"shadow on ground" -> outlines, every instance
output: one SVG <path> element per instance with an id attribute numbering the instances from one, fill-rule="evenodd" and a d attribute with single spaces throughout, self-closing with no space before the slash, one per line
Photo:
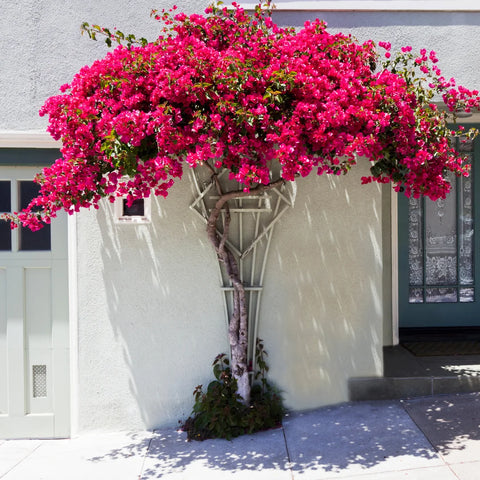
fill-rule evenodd
<path id="1" fill-rule="evenodd" d="M 360 473 L 380 472 L 406 468 L 419 468 L 443 464 L 436 452 L 406 412 L 401 402 L 361 402 L 353 404 L 344 404 L 299 414 L 286 416 L 283 428 L 237 438 L 231 441 L 219 440 L 209 440 L 202 442 L 187 442 L 185 433 L 172 430 L 155 431 L 146 446 L 146 441 L 134 442 L 121 449 L 113 450 L 102 457 L 90 458 L 91 462 L 134 455 L 145 455 L 142 480 L 191 475 L 209 475 L 209 478 L 227 478 L 231 475 L 236 478 L 255 478 L 255 472 L 271 472 L 277 478 L 292 479 L 292 472 L 296 478 L 314 478 L 335 476 L 339 472 Z"/>
<path id="2" fill-rule="evenodd" d="M 456 457 L 460 461 L 479 458 L 480 450 L 480 393 L 439 396 L 432 398 L 422 398 L 410 400 L 405 403 L 405 408 L 415 422 L 439 453 L 447 457 Z"/>
<path id="3" fill-rule="evenodd" d="M 363 473 L 399 469 L 408 464 L 410 468 L 431 465 L 440 462 L 436 453 L 426 438 L 422 434 L 408 415 L 400 402 L 360 402 L 325 408 L 319 411 L 297 415 L 286 421 L 284 426 L 293 472 L 301 473 L 316 472 L 331 473 L 348 471 L 354 473 Z"/>

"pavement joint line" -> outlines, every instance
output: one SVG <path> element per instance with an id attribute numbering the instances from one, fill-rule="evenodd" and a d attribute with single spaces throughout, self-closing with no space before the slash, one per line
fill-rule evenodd
<path id="1" fill-rule="evenodd" d="M 285 430 L 284 426 L 282 424 L 281 428 L 284 440 L 286 452 L 287 456 L 288 468 L 290 471 L 291 476 L 292 480 L 294 480 L 294 473 L 292 469 L 292 465 L 291 458 L 288 446 Z"/>
<path id="2" fill-rule="evenodd" d="M 447 466 L 452 473 L 453 473 L 456 478 L 459 478 L 455 472 L 452 469 L 450 465 L 446 460 L 444 456 L 435 446 L 420 426 L 410 414 L 406 407 L 406 402 L 404 401 L 399 402 L 401 403 L 402 407 L 407 414 L 410 418 L 417 428 L 422 434 L 431 446 L 441 460 L 445 466 Z"/>
<path id="3" fill-rule="evenodd" d="M 456 478 L 459 480 L 461 480 L 460 478 L 452 468 L 450 464 L 446 463 L 448 464 L 446 464 L 449 469 L 455 477 Z M 444 461 L 446 461 L 443 458 L 441 459 Z"/>
<path id="4" fill-rule="evenodd" d="M 26 455 L 19 460 L 19 461 L 3 474 L 0 477 L 1 478 L 3 478 L 11 472 L 19 465 L 23 462 L 29 457 L 39 448 L 43 445 L 43 442 L 40 442 L 39 445 L 32 450 Z M 4 442 L 2 443 L 4 444 L 8 442 L 8 440 Z"/>
<path id="5" fill-rule="evenodd" d="M 434 467 L 428 466 L 424 466 L 408 468 L 389 470 L 378 472 L 373 472 L 357 473 L 352 475 L 344 476 L 339 477 L 339 480 L 356 480 L 360 478 L 368 479 L 368 477 L 374 477 L 378 478 L 379 475 L 386 474 L 395 473 L 414 472 L 423 470 L 427 471 L 433 468 L 442 468 L 449 465 L 439 465 Z M 316 480 L 331 480 L 332 478 L 330 475 L 325 477 L 320 477 Z M 452 472 L 456 478 L 460 478 L 453 472 Z"/>
<path id="6" fill-rule="evenodd" d="M 142 480 L 143 476 L 146 459 L 150 450 L 151 445 L 153 441 L 154 436 L 156 431 L 154 429 L 151 433 L 147 448 L 144 454 L 143 459 L 141 466 L 139 475 L 138 476 L 138 480 Z"/>

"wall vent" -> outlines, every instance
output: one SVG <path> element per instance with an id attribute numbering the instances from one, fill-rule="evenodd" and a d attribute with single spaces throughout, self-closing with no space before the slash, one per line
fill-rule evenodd
<path id="1" fill-rule="evenodd" d="M 34 398 L 47 397 L 47 370 L 46 365 L 33 365 L 32 368 L 33 397 Z"/>

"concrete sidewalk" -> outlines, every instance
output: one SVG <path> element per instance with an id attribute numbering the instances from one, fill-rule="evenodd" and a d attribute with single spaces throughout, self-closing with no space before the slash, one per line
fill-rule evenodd
<path id="1" fill-rule="evenodd" d="M 0 441 L 0 480 L 133 480 L 161 479 L 176 480 L 184 479 L 287 480 L 316 480 L 341 478 L 347 480 L 390 480 L 403 479 L 426 480 L 479 480 L 480 473 L 480 393 L 469 394 L 429 397 L 403 401 L 379 401 L 350 403 L 299 414 L 291 414 L 285 419 L 283 428 L 238 438 L 231 441 L 213 440 L 201 442 L 187 442 L 185 434 L 172 429 L 153 432 L 94 434 L 66 440 L 18 440 Z"/>

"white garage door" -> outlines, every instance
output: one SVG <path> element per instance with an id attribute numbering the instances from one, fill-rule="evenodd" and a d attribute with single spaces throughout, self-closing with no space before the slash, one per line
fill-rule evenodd
<path id="1" fill-rule="evenodd" d="M 48 437 L 63 437 L 69 435 L 70 426 L 68 293 L 67 254 L 67 218 L 63 213 L 49 227 L 33 233 L 27 229 L 17 229 L 11 232 L 8 224 L 0 221 L 0 438 Z M 36 194 L 38 187 L 32 180 L 39 167 L 10 167 L 0 166 L 0 212 L 17 211 L 24 207 Z"/>

